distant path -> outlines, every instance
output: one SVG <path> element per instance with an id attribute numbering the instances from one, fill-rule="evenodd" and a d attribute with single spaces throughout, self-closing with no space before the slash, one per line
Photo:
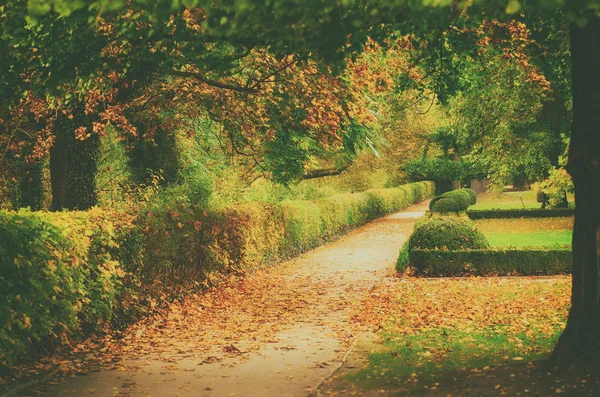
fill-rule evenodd
<path id="1" fill-rule="evenodd" d="M 101 371 L 65 379 L 64 383 L 43 389 L 41 394 L 54 397 L 83 396 L 152 396 L 156 397 L 185 396 L 309 396 L 315 387 L 337 367 L 352 342 L 369 325 L 360 323 L 377 322 L 378 313 L 371 313 L 367 301 L 370 291 L 385 278 L 394 276 L 393 268 L 400 248 L 410 232 L 415 221 L 427 208 L 427 203 L 423 202 L 406 210 L 374 221 L 350 233 L 339 240 L 310 251 L 296 259 L 249 276 L 237 284 L 190 298 L 185 304 L 173 305 L 169 314 L 159 319 L 148 320 L 132 327 L 124 340 L 108 347 L 108 351 L 118 357 L 111 366 L 105 365 Z"/>

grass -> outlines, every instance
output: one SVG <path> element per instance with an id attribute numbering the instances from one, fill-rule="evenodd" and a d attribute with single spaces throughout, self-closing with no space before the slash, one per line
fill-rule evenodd
<path id="1" fill-rule="evenodd" d="M 570 279 L 566 277 L 547 278 L 478 278 L 456 279 L 403 279 L 384 293 L 377 290 L 377 295 L 391 311 L 379 333 L 380 340 L 367 356 L 366 364 L 359 369 L 347 373 L 331 385 L 332 395 L 342 388 L 355 391 L 360 395 L 401 395 L 426 394 L 447 384 L 455 388 L 458 380 L 486 372 L 503 365 L 524 365 L 548 356 L 564 327 L 568 310 Z M 491 390 L 497 392 L 496 383 L 492 383 Z M 493 378 L 488 382 L 498 382 Z M 393 302 L 391 309 L 388 302 Z"/>
<path id="2" fill-rule="evenodd" d="M 505 192 L 499 195 L 496 193 L 490 192 L 479 194 L 477 198 L 477 204 L 470 206 L 469 209 L 476 210 L 503 209 L 528 208 L 541 208 L 541 204 L 536 201 L 536 193 L 532 190 L 526 190 L 528 191 L 516 192 Z"/>
<path id="3" fill-rule="evenodd" d="M 572 237 L 573 217 L 564 217 L 562 218 L 538 218 L 516 219 L 493 219 L 479 220 L 475 221 L 476 225 L 486 236 L 491 246 L 496 247 L 557 246 L 567 246 L 571 244 Z"/>
<path id="4" fill-rule="evenodd" d="M 420 382 L 431 383 L 440 380 L 444 373 L 468 372 L 476 372 L 505 362 L 540 359 L 549 353 L 559 337 L 562 327 L 555 325 L 550 335 L 536 331 L 510 336 L 504 332 L 502 324 L 468 332 L 445 328 L 437 328 L 415 335 L 399 338 L 397 334 L 389 333 L 384 336 L 387 351 L 374 353 L 369 356 L 369 367 L 351 376 L 352 380 L 362 383 L 370 388 Z"/>
<path id="5" fill-rule="evenodd" d="M 541 208 L 541 203 L 537 203 L 536 192 L 532 190 L 528 190 L 524 191 L 510 191 L 499 194 L 491 192 L 483 193 L 479 194 L 477 198 L 477 204 L 473 205 L 468 208 L 472 210 L 509 209 L 522 209 Z M 568 198 L 570 205 L 573 205 L 574 199 L 571 194 Z"/>
<path id="6" fill-rule="evenodd" d="M 503 233 L 485 234 L 489 242 L 492 247 L 538 247 L 561 246 L 570 246 L 572 239 L 572 231 L 568 230 L 568 231 L 555 232 L 523 233 L 511 233 L 507 234 Z"/>

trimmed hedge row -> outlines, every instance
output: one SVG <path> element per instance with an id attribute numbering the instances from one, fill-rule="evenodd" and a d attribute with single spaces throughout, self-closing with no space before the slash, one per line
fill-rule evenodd
<path id="1" fill-rule="evenodd" d="M 574 208 L 563 208 L 549 209 L 536 208 L 532 209 L 502 209 L 480 210 L 467 210 L 467 215 L 472 219 L 482 219 L 505 218 L 533 218 L 556 217 L 567 217 L 574 216 L 575 210 Z"/>
<path id="2" fill-rule="evenodd" d="M 437 250 L 424 250 L 414 249 L 410 251 L 410 265 L 414 268 L 417 275 L 432 277 L 470 276 L 491 276 L 520 275 L 524 276 L 569 274 L 572 266 L 572 249 L 560 249 L 528 248 L 516 249 L 512 248 L 504 250 L 487 249 L 477 250 L 455 250 L 451 251 Z"/>
<path id="3" fill-rule="evenodd" d="M 134 233 L 133 216 L 109 211 L 94 209 L 86 212 L 56 213 L 36 213 L 25 210 L 17 212 L 0 211 L 0 299 L 3 303 L 0 307 L 0 370 L 11 365 L 22 355 L 35 353 L 39 350 L 46 350 L 67 342 L 74 330 L 90 332 L 101 328 L 113 315 L 127 275 L 120 262 L 126 259 L 128 249 L 119 245 L 129 233 Z"/>
<path id="4" fill-rule="evenodd" d="M 138 315 L 152 305 L 159 304 L 170 296 L 179 296 L 193 289 L 213 285 L 226 274 L 242 274 L 253 269 L 294 256 L 380 216 L 402 209 L 433 196 L 435 188 L 433 182 L 420 182 L 389 189 L 378 189 L 355 194 L 344 194 L 317 201 L 293 201 L 276 204 L 255 203 L 209 212 L 201 208 L 174 203 L 151 204 L 132 215 L 106 209 L 95 209 L 85 212 L 35 213 L 24 210 L 17 212 L 0 211 L 0 299 L 3 303 L 0 307 L 0 369 L 10 367 L 24 356 L 38 353 L 69 341 L 73 335 L 102 329 L 109 322 L 114 323 Z"/>

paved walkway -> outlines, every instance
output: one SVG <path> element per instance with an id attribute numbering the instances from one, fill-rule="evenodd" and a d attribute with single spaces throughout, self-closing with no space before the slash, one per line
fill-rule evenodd
<path id="1" fill-rule="evenodd" d="M 386 277 L 394 277 L 393 269 L 399 249 L 411 231 L 414 223 L 428 207 L 425 202 L 406 210 L 377 220 L 350 233 L 339 240 L 311 251 L 289 262 L 249 276 L 239 283 L 204 294 L 190 297 L 185 303 L 173 305 L 164 317 L 145 320 L 131 328 L 123 340 L 107 346 L 106 355 L 115 357 L 114 362 L 98 371 L 65 379 L 62 383 L 41 389 L 41 395 L 56 397 L 85 396 L 262 396 L 307 396 L 312 394 L 319 383 L 338 367 L 351 344 L 360 334 L 378 321 L 378 313 L 368 310 L 368 293 Z"/>

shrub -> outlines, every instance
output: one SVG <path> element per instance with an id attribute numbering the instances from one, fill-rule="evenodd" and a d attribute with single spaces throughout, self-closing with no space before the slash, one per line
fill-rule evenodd
<path id="1" fill-rule="evenodd" d="M 411 251 L 415 249 L 442 249 L 447 250 L 488 248 L 489 244 L 486 238 L 475 226 L 468 218 L 457 216 L 443 216 L 434 215 L 423 217 L 415 226 L 413 234 L 409 237 L 409 247 Z"/>
<path id="2" fill-rule="evenodd" d="M 566 274 L 570 273 L 572 265 L 572 253 L 570 249 L 521 248 L 517 249 L 512 248 L 507 250 L 487 249 L 446 251 L 440 250 L 424 250 L 416 249 L 410 251 L 410 266 L 414 268 L 416 274 L 431 277 L 446 277 L 471 275 L 476 276 L 496 276 L 517 275 L 528 276 Z"/>
<path id="3" fill-rule="evenodd" d="M 407 269 L 409 265 L 410 260 L 409 247 L 409 243 L 410 242 L 406 241 L 400 250 L 399 256 L 398 256 L 396 264 L 396 270 L 400 273 L 404 273 Z"/>
<path id="4" fill-rule="evenodd" d="M 460 190 L 465 192 L 469 195 L 470 199 L 470 204 L 472 205 L 476 204 L 477 200 L 477 195 L 475 191 L 469 188 L 463 188 Z"/>
<path id="5" fill-rule="evenodd" d="M 533 218 L 556 217 L 567 217 L 574 216 L 574 208 L 548 209 L 534 208 L 532 209 L 502 209 L 480 210 L 467 210 L 466 214 L 469 218 L 474 220 L 481 219 L 506 218 Z"/>
<path id="6" fill-rule="evenodd" d="M 131 231 L 131 217 L 96 209 L 88 212 L 58 213 L 34 213 L 24 210 L 17 212 L 0 211 L 0 289 L 3 303 L 0 307 L 0 367 L 11 366 L 21 356 L 67 342 L 72 334 L 80 330 L 88 331 L 97 329 L 110 319 L 120 293 L 125 274 L 118 261 L 117 251 L 125 253 L 127 249 L 120 247 L 119 240 Z"/>
<path id="7" fill-rule="evenodd" d="M 568 208 L 567 192 L 574 192 L 574 186 L 570 176 L 564 168 L 553 168 L 550 172 L 549 178 L 540 183 L 537 197 L 538 202 L 542 202 L 542 208 L 546 208 L 548 206 L 551 208 Z"/>
<path id="8" fill-rule="evenodd" d="M 447 192 L 439 196 L 434 197 L 429 204 L 430 211 L 434 212 L 443 213 L 454 212 L 456 213 L 464 211 L 471 205 L 472 200 L 470 194 L 463 189 L 460 189 Z"/>
<path id="9" fill-rule="evenodd" d="M 117 319 L 133 317 L 145 311 L 144 303 L 167 303 L 169 297 L 179 297 L 193 289 L 210 286 L 225 274 L 239 274 L 298 254 L 382 215 L 403 209 L 434 194 L 433 182 L 421 182 L 388 189 L 378 189 L 356 194 L 343 194 L 316 201 L 288 201 L 277 204 L 251 203 L 208 212 L 199 204 L 190 203 L 190 195 L 184 194 L 181 199 L 161 199 L 141 207 L 136 216 L 111 210 L 94 208 L 88 211 L 41 213 L 0 211 L 0 302 L 0 367 L 10 367 L 23 356 L 67 342 L 75 334 L 103 329 L 106 324 Z"/>

